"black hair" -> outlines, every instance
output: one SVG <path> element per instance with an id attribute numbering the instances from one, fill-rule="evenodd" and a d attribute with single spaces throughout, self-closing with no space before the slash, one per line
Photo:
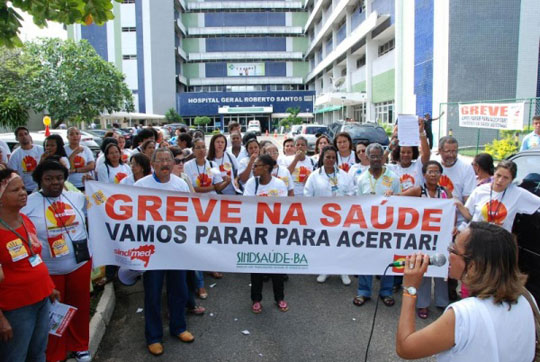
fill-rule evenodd
<path id="1" fill-rule="evenodd" d="M 152 137 L 154 137 L 155 141 L 157 138 L 157 132 L 155 129 L 151 128 L 144 128 L 137 134 L 138 138 L 138 142 L 141 143 L 148 139 Z"/>
<path id="2" fill-rule="evenodd" d="M 130 160 L 134 160 L 137 164 L 143 168 L 143 173 L 145 176 L 151 174 L 152 171 L 151 166 L 150 159 L 145 154 L 141 153 L 136 153 L 130 157 Z"/>
<path id="3" fill-rule="evenodd" d="M 317 164 L 317 168 L 319 168 L 323 167 L 323 161 L 325 153 L 329 151 L 334 151 L 336 154 L 336 165 L 337 163 L 337 155 L 338 151 L 337 148 L 331 145 L 328 145 L 323 148 L 320 154 L 319 159 Z"/>
<path id="4" fill-rule="evenodd" d="M 117 143 L 110 143 L 105 147 L 104 154 L 104 160 L 106 164 L 112 166 L 112 165 L 108 159 L 107 156 L 108 152 L 110 148 L 115 147 L 117 148 L 120 154 L 119 163 L 121 165 L 124 163 L 121 156 L 122 154 L 122 150 L 121 152 L 120 148 Z"/>
<path id="5" fill-rule="evenodd" d="M 247 151 L 249 144 L 254 142 L 255 143 L 259 146 L 259 150 L 260 149 L 260 145 L 257 139 L 256 138 L 252 138 L 250 139 L 246 142 L 244 146 L 246 148 L 246 152 Z"/>
<path id="6" fill-rule="evenodd" d="M 183 133 L 179 135 L 177 139 L 177 143 L 180 141 L 186 142 L 186 147 L 189 148 L 193 148 L 192 137 L 190 134 L 186 133 Z"/>
<path id="7" fill-rule="evenodd" d="M 44 144 L 45 145 L 47 141 L 52 140 L 56 141 L 57 149 L 54 155 L 56 155 L 62 157 L 67 157 L 67 155 L 65 151 L 63 138 L 60 135 L 56 134 L 51 134 L 45 139 Z"/>
<path id="8" fill-rule="evenodd" d="M 400 147 L 399 144 L 392 150 L 391 156 L 393 161 L 400 162 L 400 151 L 402 146 L 401 145 Z M 412 160 L 416 160 L 419 156 L 419 150 L 418 146 L 403 146 L 404 147 L 411 147 L 412 149 Z"/>
<path id="9" fill-rule="evenodd" d="M 132 139 L 132 141 L 131 145 L 132 149 L 136 148 L 139 144 L 140 143 L 140 139 L 138 135 L 134 135 Z"/>
<path id="10" fill-rule="evenodd" d="M 478 154 L 474 157 L 473 162 L 477 164 L 480 169 L 486 172 L 491 176 L 494 174 L 494 170 L 495 168 L 493 159 L 491 155 L 487 153 L 482 153 Z"/>
<path id="11" fill-rule="evenodd" d="M 320 140 L 324 138 L 325 139 L 326 139 L 329 145 L 332 144 L 332 143 L 329 137 L 325 134 L 322 134 L 318 136 L 315 143 L 315 153 L 317 154 L 321 152 L 322 151 L 319 147 Z"/>
<path id="12" fill-rule="evenodd" d="M 438 167 L 441 174 L 443 173 L 443 168 L 441 164 L 437 161 L 433 160 L 429 160 L 429 161 L 424 164 L 423 163 L 422 169 L 422 173 L 425 174 L 426 174 L 427 170 L 430 165 L 435 165 Z"/>
<path id="13" fill-rule="evenodd" d="M 242 140 L 242 144 L 243 143 L 246 148 L 248 143 L 248 142 L 253 139 L 257 140 L 257 135 L 253 132 L 248 132 L 243 136 Z"/>
<path id="14" fill-rule="evenodd" d="M 264 164 L 264 165 L 269 166 L 268 169 L 268 173 L 271 173 L 276 164 L 276 161 L 269 155 L 266 154 L 258 156 L 258 160 Z"/>
<path id="15" fill-rule="evenodd" d="M 284 148 L 286 143 L 291 142 L 292 142 L 294 146 L 294 139 L 292 138 L 286 138 L 285 140 L 284 138 L 283 144 L 283 148 Z"/>
<path id="16" fill-rule="evenodd" d="M 105 149 L 109 144 L 113 143 L 117 145 L 118 145 L 118 141 L 115 138 L 111 137 L 107 137 L 103 139 L 102 143 L 100 148 L 103 153 L 105 153 Z"/>
<path id="17" fill-rule="evenodd" d="M 50 170 L 59 171 L 63 171 L 64 181 L 68 179 L 69 173 L 68 169 L 60 162 L 60 158 L 57 156 L 52 156 L 37 165 L 32 174 L 32 179 L 38 184 L 38 188 L 41 188 L 41 182 L 43 175 L 46 171 L 52 171 Z"/>
<path id="18" fill-rule="evenodd" d="M 26 130 L 26 132 L 29 132 L 28 128 L 24 126 L 19 126 L 15 129 L 14 133 L 16 138 L 17 136 L 18 138 L 18 132 L 21 130 Z"/>
<path id="19" fill-rule="evenodd" d="M 155 146 L 156 142 L 155 140 L 148 139 L 146 140 L 142 143 L 140 147 L 141 151 L 144 151 L 146 147 L 147 148 L 150 143 L 154 143 Z"/>
<path id="20" fill-rule="evenodd" d="M 17 171 L 10 168 L 0 169 L 0 182 L 5 181 L 3 180 L 10 178 L 12 173 L 18 173 Z"/>
<path id="21" fill-rule="evenodd" d="M 333 146 L 337 149 L 338 149 L 337 144 L 337 139 L 340 137 L 346 137 L 349 142 L 349 149 L 352 150 L 353 150 L 354 145 L 351 137 L 349 133 L 347 132 L 340 132 L 336 134 L 333 141 Z"/>
<path id="22" fill-rule="evenodd" d="M 495 170 L 502 168 L 506 169 L 511 173 L 512 179 L 516 179 L 515 178 L 517 174 L 517 165 L 513 161 L 507 160 L 501 160 L 495 168 Z"/>

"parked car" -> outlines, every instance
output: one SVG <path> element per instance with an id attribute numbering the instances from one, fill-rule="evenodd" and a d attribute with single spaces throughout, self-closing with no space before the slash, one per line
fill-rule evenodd
<path id="1" fill-rule="evenodd" d="M 342 132 L 346 132 L 350 134 L 354 145 L 361 141 L 369 143 L 378 143 L 385 147 L 389 146 L 389 139 L 384 129 L 378 125 L 374 123 L 341 122 L 336 122 L 329 127 L 331 138 L 334 138 L 337 133 Z"/>
<path id="2" fill-rule="evenodd" d="M 246 132 L 252 132 L 259 136 L 261 135 L 261 126 L 259 121 L 257 120 L 250 120 L 248 123 L 247 129 Z"/>
<path id="3" fill-rule="evenodd" d="M 292 125 L 290 130 L 286 135 L 287 138 L 293 138 L 297 135 L 298 135 L 300 131 L 301 125 Z"/>
<path id="4" fill-rule="evenodd" d="M 183 123 L 170 123 L 172 124 L 167 124 L 162 127 L 166 128 L 168 128 L 167 129 L 171 135 L 175 135 L 175 133 L 176 129 L 180 128 L 184 128 L 187 130 L 189 130 L 189 126 Z"/>
<path id="5" fill-rule="evenodd" d="M 540 303 L 540 243 L 538 243 L 538 237 L 540 234 L 540 210 L 531 215 L 518 214 L 515 219 L 512 232 L 517 236 L 517 241 L 519 249 L 519 264 L 521 271 L 528 275 L 526 287 L 532 293 L 535 298 L 537 303 Z M 540 197 L 540 148 L 536 148 L 520 152 L 507 158 L 517 164 L 517 175 L 514 182 Z"/>
<path id="6" fill-rule="evenodd" d="M 298 129 L 295 136 L 302 136 L 307 139 L 308 143 L 308 153 L 315 153 L 315 144 L 318 137 L 323 134 L 329 135 L 329 129 L 327 126 L 319 124 L 302 124 Z"/>

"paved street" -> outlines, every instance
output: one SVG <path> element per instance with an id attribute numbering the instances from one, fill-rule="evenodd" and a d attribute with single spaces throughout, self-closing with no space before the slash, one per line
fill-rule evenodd
<path id="1" fill-rule="evenodd" d="M 196 338 L 194 344 L 184 344 L 168 335 L 168 326 L 164 327 L 164 343 L 165 353 L 160 357 L 153 358 L 146 350 L 144 335 L 144 318 L 142 313 L 136 313 L 138 308 L 143 308 L 143 298 L 142 281 L 131 287 L 117 285 L 117 297 L 116 310 L 94 361 L 128 361 L 133 362 L 154 360 L 171 361 L 357 361 L 363 361 L 375 305 L 374 300 L 360 308 L 352 305 L 352 299 L 355 295 L 357 279 L 352 277 L 353 284 L 347 287 L 342 285 L 339 276 L 330 277 L 325 284 L 319 285 L 313 275 L 292 275 L 285 285 L 285 295 L 290 307 L 289 312 L 281 313 L 273 303 L 271 281 L 264 284 L 263 312 L 257 316 L 251 312 L 249 274 L 226 274 L 222 280 L 214 280 L 208 275 L 205 282 L 210 297 L 205 301 L 198 301 L 208 309 L 205 316 L 188 316 L 188 328 Z M 380 303 L 376 324 L 368 361 L 400 361 L 395 352 L 395 335 L 401 300 L 398 296 L 396 306 L 389 308 Z M 441 313 L 432 307 L 428 323 Z M 427 323 L 423 321 L 417 324 L 422 327 Z M 246 329 L 250 335 L 242 334 Z M 435 361 L 434 357 L 424 361 Z M 165 306 L 165 294 L 163 300 Z"/>

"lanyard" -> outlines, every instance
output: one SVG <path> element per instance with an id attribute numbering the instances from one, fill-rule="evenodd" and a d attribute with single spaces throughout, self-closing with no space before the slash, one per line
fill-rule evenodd
<path id="1" fill-rule="evenodd" d="M 424 184 L 424 188 L 427 198 L 432 198 L 430 194 L 429 193 L 429 189 L 428 189 L 426 184 Z M 436 193 L 436 198 L 440 198 L 441 196 L 441 190 L 440 186 L 437 186 Z"/>
<path id="2" fill-rule="evenodd" d="M 4 221 L 5 220 L 0 219 L 0 223 L 5 226 L 8 230 L 15 234 L 16 236 L 24 242 L 28 244 L 28 247 L 32 256 L 36 255 L 35 254 L 32 249 L 32 245 L 31 243 L 30 236 L 26 227 L 23 218 L 22 224 L 27 236 L 26 241 L 20 234 Z"/>
<path id="3" fill-rule="evenodd" d="M 500 207 L 503 199 L 507 190 L 507 187 L 504 191 L 499 202 L 495 211 L 496 212 L 492 212 L 491 207 L 492 201 L 494 201 L 492 198 L 493 186 L 491 186 L 490 189 L 490 196 L 487 213 L 488 215 L 488 222 L 492 223 L 497 216 Z"/>
<path id="4" fill-rule="evenodd" d="M 368 176 L 370 184 L 371 192 L 371 194 L 376 194 L 376 188 L 377 180 L 379 179 L 374 179 L 374 178 L 369 170 L 368 171 Z M 383 168 L 381 175 L 380 174 L 379 178 L 383 176 L 387 169 Z"/>
<path id="5" fill-rule="evenodd" d="M 335 168 L 334 171 L 330 176 L 326 171 L 324 171 L 329 180 L 331 186 L 336 187 L 338 183 L 338 180 Z M 332 174 L 332 178 L 331 176 Z"/>
<path id="6" fill-rule="evenodd" d="M 340 165 L 346 163 L 350 165 L 354 163 L 355 162 L 351 163 L 350 160 L 351 156 L 353 156 L 353 152 L 351 150 L 351 152 L 345 161 L 344 160 L 338 152 L 338 161 Z"/>
<path id="7" fill-rule="evenodd" d="M 195 164 L 199 177 L 202 174 L 206 174 L 206 161 L 207 161 L 205 158 L 203 168 L 203 172 L 201 172 L 199 171 L 199 167 L 196 160 L 195 159 Z"/>

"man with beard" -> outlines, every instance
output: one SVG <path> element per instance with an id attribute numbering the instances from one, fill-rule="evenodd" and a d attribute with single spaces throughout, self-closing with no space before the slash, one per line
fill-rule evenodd
<path id="1" fill-rule="evenodd" d="M 194 336 L 188 331 L 186 326 L 185 311 L 188 295 L 185 270 L 149 270 L 144 273 L 143 279 L 145 298 L 144 306 L 145 326 L 145 336 L 149 352 L 154 355 L 161 355 L 163 351 L 162 339 L 163 335 L 161 316 L 161 299 L 163 282 L 165 278 L 168 298 L 169 326 L 170 334 L 186 344 L 194 341 Z M 154 152 L 151 162 L 154 172 L 137 181 L 134 185 L 148 188 L 186 192 L 190 191 L 185 181 L 171 173 L 174 163 L 173 155 L 168 148 L 159 148 Z"/>
<path id="2" fill-rule="evenodd" d="M 379 143 L 372 143 L 367 147 L 366 152 L 370 165 L 369 170 L 363 172 L 358 179 L 357 186 L 357 195 L 383 195 L 388 196 L 400 193 L 400 182 L 398 176 L 388 168 L 384 166 L 384 149 Z M 357 306 L 361 306 L 371 299 L 372 285 L 373 276 L 369 275 L 360 275 L 358 279 L 358 287 L 357 296 L 353 299 L 353 303 Z M 385 276 L 381 278 L 381 285 L 379 293 L 380 298 L 386 306 L 393 306 L 395 303 L 392 293 L 393 284 L 394 280 L 393 276 Z"/>

